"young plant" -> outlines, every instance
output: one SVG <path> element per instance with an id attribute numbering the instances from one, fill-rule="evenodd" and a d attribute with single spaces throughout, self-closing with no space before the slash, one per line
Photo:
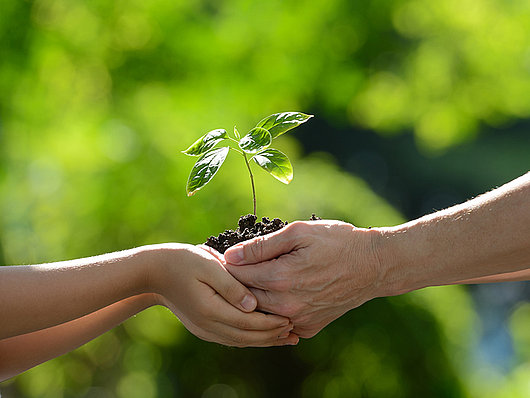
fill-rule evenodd
<path id="1" fill-rule="evenodd" d="M 242 138 L 234 126 L 234 137 L 229 136 L 225 129 L 212 130 L 201 137 L 187 149 L 183 153 L 190 156 L 199 156 L 189 175 L 186 190 L 189 197 L 206 185 L 215 175 L 225 160 L 230 150 L 240 154 L 244 160 L 250 176 L 253 199 L 253 212 L 256 216 L 256 197 L 253 174 L 250 165 L 251 160 L 268 172 L 275 178 L 285 184 L 290 183 L 293 177 L 293 169 L 291 163 L 286 155 L 277 149 L 270 148 L 272 141 L 279 136 L 305 122 L 313 116 L 297 112 L 284 112 L 271 115 L 263 119 Z M 234 145 L 215 148 L 221 142 Z"/>

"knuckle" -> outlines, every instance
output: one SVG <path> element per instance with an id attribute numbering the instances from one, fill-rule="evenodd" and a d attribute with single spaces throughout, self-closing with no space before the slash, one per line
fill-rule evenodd
<path id="1" fill-rule="evenodd" d="M 255 239 L 255 241 L 251 244 L 245 245 L 244 247 L 246 251 L 244 254 L 245 258 L 249 258 L 256 259 L 258 260 L 262 258 L 263 251 L 264 237 L 260 237 Z"/>
<path id="2" fill-rule="evenodd" d="M 223 297 L 229 301 L 234 301 L 238 299 L 244 295 L 244 292 L 241 292 L 241 288 L 235 280 L 233 280 L 226 284 L 223 290 Z"/>
<path id="3" fill-rule="evenodd" d="M 291 236 L 296 236 L 302 233 L 306 230 L 307 227 L 305 223 L 301 221 L 296 221 L 288 225 L 286 232 Z"/>
<path id="4" fill-rule="evenodd" d="M 235 347 L 242 348 L 246 347 L 247 346 L 246 342 L 244 338 L 241 334 L 236 334 L 232 336 L 231 337 L 231 345 Z"/>

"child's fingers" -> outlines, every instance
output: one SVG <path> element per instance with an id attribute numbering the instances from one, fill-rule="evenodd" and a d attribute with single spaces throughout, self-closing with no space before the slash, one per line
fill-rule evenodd
<path id="1" fill-rule="evenodd" d="M 290 320 L 287 318 L 273 314 L 266 314 L 259 312 L 254 312 L 248 313 L 244 312 L 225 301 L 223 297 L 219 295 L 214 295 L 210 304 L 210 310 L 212 317 L 212 319 L 218 322 L 230 325 L 239 329 L 246 330 L 264 331 L 289 326 Z"/>

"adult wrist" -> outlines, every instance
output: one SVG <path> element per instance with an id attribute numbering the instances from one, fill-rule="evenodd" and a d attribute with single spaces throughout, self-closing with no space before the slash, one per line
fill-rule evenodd
<path id="1" fill-rule="evenodd" d="M 395 227 L 390 227 L 376 228 L 372 229 L 372 246 L 378 269 L 378 277 L 376 290 L 378 297 L 394 296 L 406 293 L 427 286 L 421 279 L 421 272 L 415 268 L 418 264 L 417 257 L 414 249 L 407 234 L 408 230 L 407 224 Z"/>
<path id="2" fill-rule="evenodd" d="M 352 226 L 352 234 L 348 235 L 346 244 L 348 244 L 349 248 L 351 263 L 351 268 L 349 273 L 349 277 L 354 285 L 363 290 L 362 294 L 359 295 L 359 291 L 355 292 L 352 298 L 353 309 L 364 302 L 374 298 L 388 296 L 391 289 L 388 285 L 387 270 L 387 262 L 383 260 L 383 244 L 381 231 L 375 228 L 371 229 L 358 228 Z M 358 301 L 361 296 L 361 302 Z"/>

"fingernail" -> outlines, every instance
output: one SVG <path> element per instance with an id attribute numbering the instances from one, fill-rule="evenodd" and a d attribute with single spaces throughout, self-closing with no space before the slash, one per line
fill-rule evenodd
<path id="1" fill-rule="evenodd" d="M 289 336 L 290 332 L 291 331 L 287 330 L 280 334 L 279 338 L 285 338 Z"/>
<path id="2" fill-rule="evenodd" d="M 241 305 L 245 310 L 250 311 L 254 310 L 257 304 L 255 297 L 251 295 L 246 295 L 243 300 L 242 299 Z"/>
<path id="3" fill-rule="evenodd" d="M 225 260 L 229 263 L 234 264 L 238 264 L 242 263 L 243 259 L 243 250 L 241 246 L 237 247 L 238 246 L 228 249 L 225 253 Z"/>
<path id="4" fill-rule="evenodd" d="M 289 320 L 285 320 L 279 325 L 282 326 L 286 326 L 290 325 L 290 321 Z"/>

